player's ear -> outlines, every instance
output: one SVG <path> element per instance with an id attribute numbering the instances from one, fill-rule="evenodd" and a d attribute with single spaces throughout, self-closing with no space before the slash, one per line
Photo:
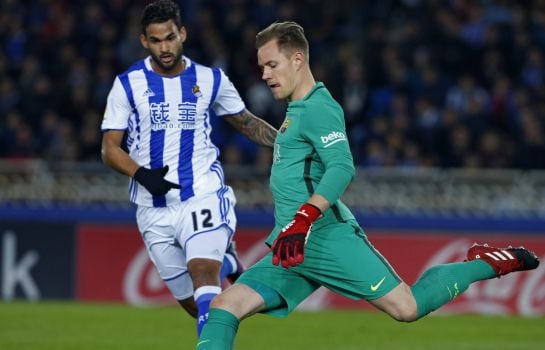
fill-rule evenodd
<path id="1" fill-rule="evenodd" d="M 184 43 L 187 37 L 187 32 L 185 26 L 181 26 L 179 30 L 179 34 L 181 38 L 181 42 Z"/>
<path id="2" fill-rule="evenodd" d="M 304 64 L 305 60 L 305 57 L 303 53 L 299 51 L 296 51 L 294 55 L 294 60 L 293 60 L 296 70 L 298 70 L 302 68 Z"/>
<path id="3" fill-rule="evenodd" d="M 140 41 L 142 45 L 145 49 L 149 49 L 148 42 L 146 35 L 142 34 L 140 34 Z"/>

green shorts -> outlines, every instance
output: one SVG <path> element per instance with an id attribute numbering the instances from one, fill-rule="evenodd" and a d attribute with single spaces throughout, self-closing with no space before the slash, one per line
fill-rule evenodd
<path id="1" fill-rule="evenodd" d="M 236 282 L 243 283 L 255 290 L 264 298 L 266 307 L 265 313 L 281 317 L 286 316 L 319 287 L 323 286 L 334 292 L 355 300 L 372 300 L 384 296 L 402 281 L 383 256 L 371 245 L 363 231 L 354 221 L 325 226 L 319 230 L 311 232 L 305 248 L 305 261 L 295 267 L 286 268 L 272 265 L 272 253 L 268 254 L 250 268 Z M 280 295 L 284 302 L 280 305 L 270 306 L 271 289 Z"/>

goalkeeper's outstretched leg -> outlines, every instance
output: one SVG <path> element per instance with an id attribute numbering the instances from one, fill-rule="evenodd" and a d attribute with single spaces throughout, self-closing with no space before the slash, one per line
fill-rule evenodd
<path id="1" fill-rule="evenodd" d="M 536 269 L 540 261 L 534 253 L 522 247 L 497 248 L 475 244 L 468 250 L 468 259 L 464 262 L 440 265 L 435 266 L 427 270 L 411 288 L 403 282 L 383 297 L 370 301 L 376 307 L 384 311 L 397 320 L 407 322 L 414 321 L 441 307 L 465 291 L 471 283 L 504 275 L 512 272 Z"/>

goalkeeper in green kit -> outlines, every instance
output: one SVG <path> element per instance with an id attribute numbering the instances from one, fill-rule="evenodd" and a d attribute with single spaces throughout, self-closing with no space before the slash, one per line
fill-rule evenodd
<path id="1" fill-rule="evenodd" d="M 270 183 L 275 205 L 275 227 L 266 241 L 272 251 L 244 273 L 235 284 L 212 300 L 208 322 L 201 335 L 197 346 L 198 350 L 232 349 L 240 320 L 259 312 L 281 317 L 286 316 L 321 285 L 348 298 L 367 301 L 397 320 L 408 322 L 416 320 L 435 310 L 466 290 L 472 282 L 501 276 L 510 272 L 534 269 L 540 264 L 535 254 L 523 248 L 497 248 L 477 244 L 469 248 L 467 261 L 435 266 L 426 271 L 412 287 L 404 283 L 385 259 L 372 245 L 350 211 L 339 199 L 355 174 L 352 157 L 347 139 L 343 112 L 340 106 L 332 97 L 323 83 L 315 82 L 309 64 L 309 47 L 302 27 L 294 22 L 275 22 L 259 33 L 256 39 L 258 63 L 262 70 L 262 77 L 277 100 L 287 99 L 289 103 L 285 120 L 279 130 L 275 141 Z"/>

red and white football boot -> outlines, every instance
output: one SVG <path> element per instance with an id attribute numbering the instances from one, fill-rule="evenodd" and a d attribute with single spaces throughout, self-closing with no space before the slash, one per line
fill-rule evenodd
<path id="1" fill-rule="evenodd" d="M 523 247 L 514 248 L 510 246 L 507 248 L 497 248 L 488 246 L 488 244 L 475 244 L 469 248 L 467 255 L 467 260 L 469 261 L 477 259 L 481 259 L 483 260 L 493 267 L 498 277 L 512 272 L 530 270 L 537 268 L 539 264 L 539 260 L 535 253 L 528 250 Z"/>

